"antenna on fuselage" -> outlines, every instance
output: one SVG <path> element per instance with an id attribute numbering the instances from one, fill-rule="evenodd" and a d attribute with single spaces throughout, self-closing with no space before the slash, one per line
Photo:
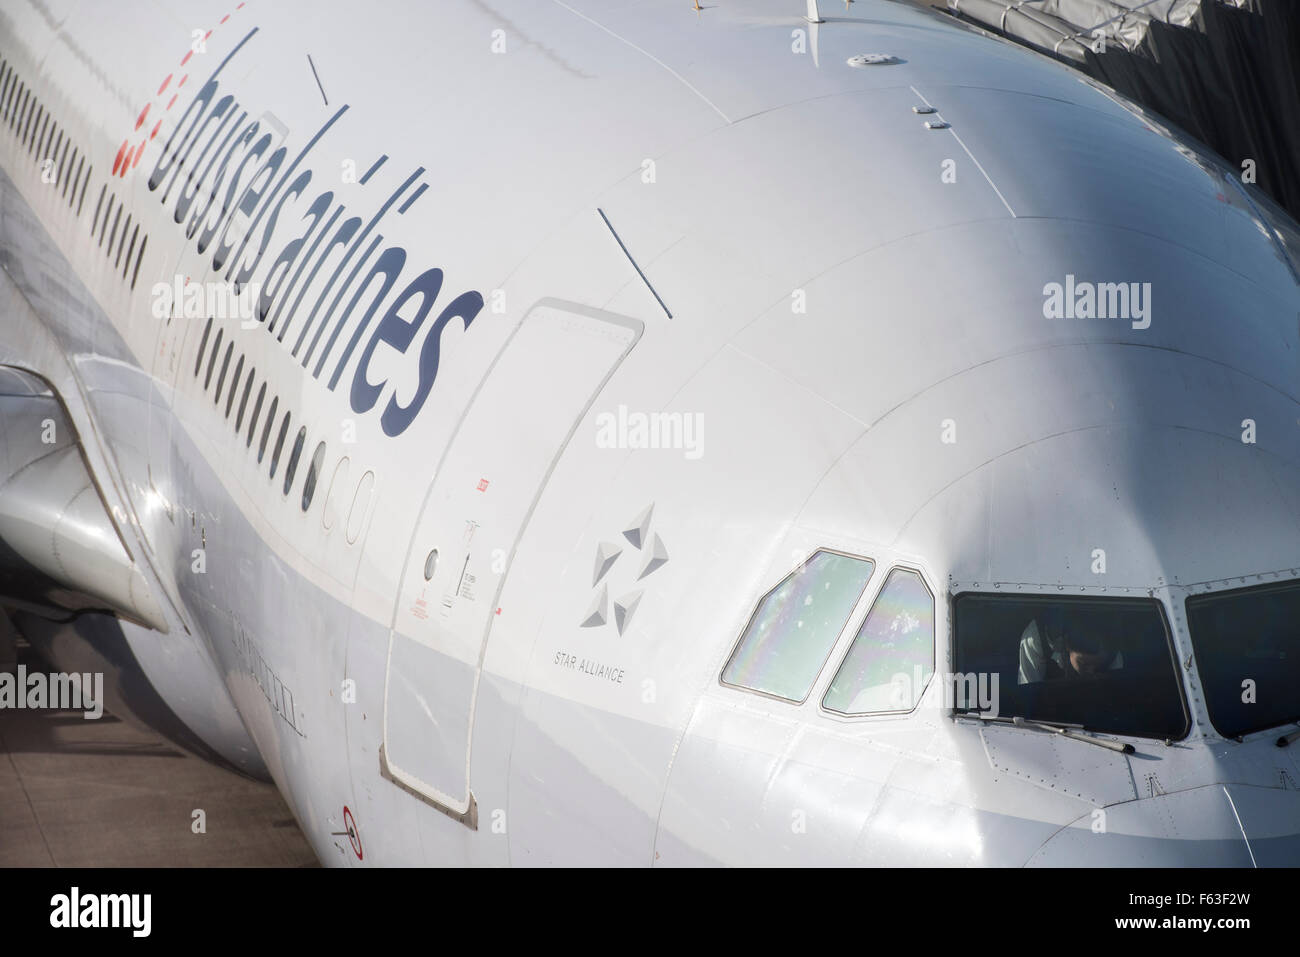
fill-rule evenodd
<path id="1" fill-rule="evenodd" d="M 818 6 L 818 0 L 806 0 L 807 4 L 807 10 L 805 18 L 808 22 L 816 24 L 825 22 L 820 16 Z"/>

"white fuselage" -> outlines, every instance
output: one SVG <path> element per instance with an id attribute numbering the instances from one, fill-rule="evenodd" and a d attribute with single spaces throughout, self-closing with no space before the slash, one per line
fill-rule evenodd
<path id="1" fill-rule="evenodd" d="M 42 375 L 64 400 L 102 493 L 165 621 L 119 625 L 142 673 L 183 724 L 225 761 L 274 780 L 325 864 L 763 864 L 1298 863 L 1300 763 L 1267 732 L 1229 741 L 1209 721 L 1181 605 L 1189 594 L 1300 576 L 1300 232 L 1218 159 L 1057 63 L 906 5 L 864 0 L 814 26 L 797 0 L 692 8 L 684 2 L 481 0 L 373 6 L 191 0 L 114 5 L 18 0 L 0 12 L 0 362 Z M 840 661 L 891 567 L 916 569 L 934 596 L 935 671 L 952 673 L 951 598 L 964 592 L 1152 596 L 1166 609 L 1190 730 L 1177 742 L 1132 737 L 1133 756 L 1023 728 L 953 719 L 936 681 L 913 712 L 848 718 L 820 706 L 835 667 L 825 666 L 802 704 L 723 684 L 718 677 L 761 597 L 818 548 L 871 558 L 876 567 L 828 661 Z M 231 278 L 256 289 L 251 316 L 212 317 Z M 1085 284 L 1126 284 L 1111 313 L 1076 309 Z M 857 54 L 888 54 L 894 62 L 853 67 Z"/>

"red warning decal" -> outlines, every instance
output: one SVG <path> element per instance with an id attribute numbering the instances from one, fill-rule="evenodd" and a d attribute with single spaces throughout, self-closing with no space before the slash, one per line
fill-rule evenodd
<path id="1" fill-rule="evenodd" d="M 343 809 L 343 818 L 345 829 L 350 841 L 353 850 L 359 861 L 363 859 L 363 851 L 357 827 L 351 811 L 346 805 Z"/>

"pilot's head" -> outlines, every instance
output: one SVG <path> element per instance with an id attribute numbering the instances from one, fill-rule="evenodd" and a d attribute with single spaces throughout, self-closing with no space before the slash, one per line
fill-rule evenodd
<path id="1" fill-rule="evenodd" d="M 1108 669 L 1115 657 L 1115 653 L 1098 633 L 1084 630 L 1077 630 L 1066 635 L 1067 658 L 1070 671 L 1080 675 L 1098 674 Z"/>

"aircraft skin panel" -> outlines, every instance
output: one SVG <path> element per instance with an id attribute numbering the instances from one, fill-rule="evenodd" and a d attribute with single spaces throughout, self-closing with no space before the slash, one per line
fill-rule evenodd
<path id="1" fill-rule="evenodd" d="M 913 713 L 846 717 L 823 706 L 830 682 L 893 568 L 912 569 L 934 598 L 935 670 L 953 670 L 951 599 L 966 591 L 1154 596 L 1167 609 L 1177 661 L 1195 661 L 1182 602 L 1205 591 L 1300 577 L 1300 438 L 1297 420 L 1300 286 L 1278 237 L 1295 228 L 1238 185 L 1232 168 L 1060 64 L 905 5 L 859 0 L 848 17 L 814 27 L 798 3 L 770 0 L 697 14 L 668 3 L 457 3 L 403 14 L 186 0 L 180 4 L 11 4 L 0 17 L 0 362 L 42 375 L 64 400 L 96 485 L 169 630 L 119 629 L 135 670 L 220 757 L 276 782 L 323 862 L 336 865 L 1049 864 L 1100 862 L 1294 863 L 1293 760 L 1266 731 L 1232 742 L 1213 730 L 1196 666 L 1179 667 L 1190 736 L 1176 746 L 1133 736 L 1138 757 L 1016 728 L 953 719 L 936 680 Z M 801 703 L 722 684 L 719 677 L 759 600 L 820 549 L 871 559 L 874 571 Z M 577 316 L 616 316 L 611 338 L 589 353 L 528 339 L 530 315 L 559 304 Z M 1049 319 L 1049 288 L 1136 282 L 1133 316 Z M 111 646 L 90 618 L 49 638 L 69 656 Z M 212 299 L 234 277 L 255 289 L 221 316 Z M 1111 815 L 1107 841 L 1088 842 L 1099 807 Z M 894 60 L 858 69 L 846 61 L 867 52 Z M 1096 547 L 1109 558 L 1104 582 L 1090 569 Z"/>

